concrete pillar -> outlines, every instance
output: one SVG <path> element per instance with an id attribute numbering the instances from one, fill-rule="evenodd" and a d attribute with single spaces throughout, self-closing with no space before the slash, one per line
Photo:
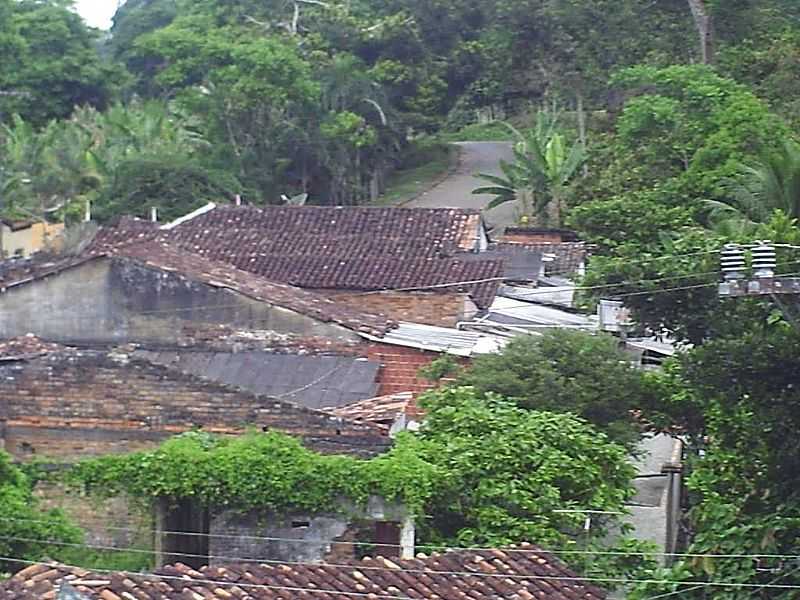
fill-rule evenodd
<path id="1" fill-rule="evenodd" d="M 167 510 L 166 501 L 162 499 L 157 499 L 154 504 L 154 542 L 155 568 L 158 569 L 164 567 L 166 562 L 164 553 L 165 539 L 166 524 Z"/>
<path id="2" fill-rule="evenodd" d="M 406 517 L 403 522 L 400 533 L 401 557 L 403 559 L 413 559 L 415 555 L 415 525 L 412 517 Z"/>

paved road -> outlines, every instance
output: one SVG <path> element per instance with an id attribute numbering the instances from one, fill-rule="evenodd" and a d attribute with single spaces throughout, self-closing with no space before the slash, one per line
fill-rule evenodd
<path id="1" fill-rule="evenodd" d="M 472 195 L 472 190 L 487 183 L 475 177 L 476 173 L 500 174 L 499 163 L 501 159 L 510 160 L 512 155 L 511 146 L 509 142 L 460 142 L 461 156 L 457 170 L 447 179 L 406 206 L 428 208 L 454 207 L 483 209 L 494 196 Z M 508 204 L 487 212 L 486 218 L 490 225 L 509 224 L 515 222 L 515 208 Z"/>

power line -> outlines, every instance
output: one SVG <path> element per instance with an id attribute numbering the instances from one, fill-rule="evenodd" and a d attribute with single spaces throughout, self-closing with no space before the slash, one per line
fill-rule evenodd
<path id="1" fill-rule="evenodd" d="M 613 256 L 615 257 L 596 255 L 597 258 L 616 260 L 623 260 L 626 265 L 633 265 L 646 264 L 668 260 L 673 260 L 698 256 L 715 254 L 719 254 L 720 250 L 716 249 L 714 250 L 700 251 L 691 253 L 663 255 L 646 259 L 632 259 L 625 257 Z M 547 272 L 546 276 L 560 275 L 565 274 L 570 274 L 574 273 L 575 269 L 564 269 L 560 270 Z M 799 245 L 792 248 L 800 249 Z M 588 258 L 592 258 L 591 254 Z M 778 245 L 773 245 L 777 247 Z"/>
<path id="2" fill-rule="evenodd" d="M 507 547 L 501 549 L 505 552 L 526 554 L 579 555 L 632 556 L 664 556 L 682 558 L 756 559 L 761 558 L 792 560 L 800 560 L 800 555 L 778 554 L 724 554 L 702 553 L 684 553 L 632 551 L 575 550 L 559 549 Z M 301 544 L 319 544 L 319 540 L 306 540 L 291 538 L 229 534 L 160 530 L 148 528 L 142 528 L 103 526 L 102 530 L 135 533 L 158 533 L 166 535 L 203 537 L 208 538 L 241 539 L 259 541 L 268 541 L 291 542 Z M 415 544 L 415 549 L 424 549 L 434 551 L 469 551 L 476 552 L 496 550 L 492 547 L 466 547 L 426 544 Z M 349 541 L 345 542 L 337 542 L 330 543 L 345 543 L 358 546 L 398 548 L 400 544 Z M 11 517 L 0 517 L 0 521 L 52 524 L 54 521 L 43 519 L 23 519 Z"/>
<path id="3" fill-rule="evenodd" d="M 672 596 L 685 593 L 703 588 L 699 585 L 694 586 L 683 590 L 678 590 L 671 592 L 648 597 L 643 600 L 655 600 Z"/>
<path id="4" fill-rule="evenodd" d="M 638 584 L 653 584 L 694 585 L 698 587 L 717 587 L 739 589 L 770 589 L 799 590 L 800 585 L 772 584 L 763 584 L 739 582 L 668 581 L 657 579 L 631 579 L 625 578 L 540 575 L 524 575 L 525 580 L 558 581 L 571 582 L 579 585 L 589 583 Z M 145 574 L 126 571 L 115 571 L 104 569 L 91 569 L 92 573 L 119 574 L 136 578 L 166 580 L 174 580 L 188 585 L 200 583 L 235 586 L 253 589 L 281 589 L 291 591 L 303 591 L 375 598 L 386 598 L 412 600 L 410 597 L 400 596 L 377 595 L 373 593 L 362 593 L 325 590 L 317 588 L 306 588 L 260 584 L 248 584 L 232 581 L 181 577 L 162 574 Z M 23 564 L 86 570 L 80 566 L 28 560 L 11 557 L 0 556 L 0 561 Z M 422 572 L 429 574 L 468 576 L 477 576 L 475 572 L 444 571 L 429 569 Z M 325 563 L 308 563 L 317 566 L 325 566 Z M 394 569 L 394 572 L 406 572 L 406 569 Z M 347 567 L 360 569 L 362 564 Z M 509 574 L 501 574 L 502 577 L 509 578 Z"/>
<path id="5" fill-rule="evenodd" d="M 719 276 L 721 271 L 719 270 L 700 273 L 691 273 L 659 278 L 645 279 L 641 279 L 617 283 L 601 284 L 590 286 L 576 286 L 565 291 L 589 291 L 620 287 L 629 287 L 645 283 L 659 283 L 667 281 L 675 281 L 685 279 L 692 279 L 700 277 Z M 546 288 L 538 288 L 529 292 L 514 294 L 515 298 L 547 294 L 559 294 L 562 290 Z M 776 264 L 776 267 L 800 264 L 800 260 L 794 260 Z M 659 290 L 642 291 L 642 293 L 651 293 L 659 291 Z M 714 282 L 708 285 L 715 285 L 719 282 Z M 614 297 L 618 294 L 610 294 Z"/>
<path id="6" fill-rule="evenodd" d="M 37 539 L 13 536 L 0 535 L 0 539 L 5 540 L 65 547 L 86 548 L 96 550 L 153 555 L 161 554 L 173 558 L 199 558 L 208 561 L 216 560 L 231 564 L 239 563 L 252 564 L 277 565 L 309 566 L 314 567 L 323 564 L 327 567 L 350 569 L 355 565 L 338 563 L 284 560 L 234 557 L 222 555 L 198 554 L 170 551 L 157 552 L 159 551 L 127 547 L 121 547 L 64 542 L 57 540 Z M 524 574 L 516 575 L 504 573 L 492 573 L 465 571 L 442 571 L 436 570 L 435 573 L 463 576 L 526 580 L 539 577 Z M 358 570 L 371 571 L 397 571 L 396 567 L 372 565 L 366 562 L 358 565 Z M 432 569 L 416 568 L 405 568 L 401 570 L 407 573 L 422 574 L 431 573 Z M 331 546 L 336 544 L 347 545 L 351 542 L 331 542 Z M 547 553 L 543 551 L 537 552 L 531 551 L 539 557 Z M 509 552 L 504 547 L 500 551 Z M 377 556 L 376 558 L 394 558 Z M 323 545 L 322 541 L 317 544 Z"/>
<path id="7" fill-rule="evenodd" d="M 206 579 L 182 576 L 176 576 L 161 574 L 145 574 L 126 571 L 114 571 L 106 569 L 90 569 L 94 573 L 110 575 L 121 574 L 126 576 L 148 580 L 173 581 L 181 583 L 187 586 L 199 584 L 211 584 L 217 586 L 233 586 L 244 589 L 278 590 L 292 592 L 312 592 L 318 594 L 327 594 L 351 597 L 378 598 L 397 600 L 415 600 L 408 596 L 387 595 L 370 592 L 351 592 L 318 588 L 308 588 L 293 586 L 283 586 L 230 581 L 222 579 Z M 85 571 L 86 569 L 76 565 L 69 565 L 58 563 L 51 563 L 0 556 L 0 561 L 27 565 L 32 566 L 38 565 Z"/>

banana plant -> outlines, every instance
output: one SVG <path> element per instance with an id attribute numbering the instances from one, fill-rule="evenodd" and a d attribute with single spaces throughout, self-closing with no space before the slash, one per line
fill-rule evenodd
<path id="1" fill-rule="evenodd" d="M 519 201 L 523 215 L 535 217 L 541 225 L 549 225 L 552 217 L 559 224 L 564 201 L 569 184 L 577 174 L 586 157 L 586 150 L 583 144 L 576 140 L 568 149 L 566 137 L 558 130 L 556 116 L 540 110 L 533 128 L 528 132 L 521 132 L 508 124 L 516 139 L 513 149 L 514 161 L 500 161 L 501 176 L 479 173 L 478 177 L 492 184 L 474 189 L 472 194 L 491 194 L 495 196 L 487 208 L 492 208 L 508 202 Z"/>

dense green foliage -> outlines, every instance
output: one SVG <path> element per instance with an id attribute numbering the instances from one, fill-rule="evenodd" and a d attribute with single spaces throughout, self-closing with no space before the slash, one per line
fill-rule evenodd
<path id="1" fill-rule="evenodd" d="M 7 120 L 14 112 L 39 125 L 44 124 L 48 119 L 69 117 L 75 107 L 87 104 L 101 108 L 108 105 L 118 86 L 125 82 L 122 70 L 102 60 L 96 49 L 96 35 L 87 28 L 76 14 L 68 9 L 66 2 L 50 2 L 3 0 L 0 4 L 0 54 L 3 58 L 0 68 L 0 120 Z"/>
<path id="2" fill-rule="evenodd" d="M 800 4 L 795 0 L 699 0 L 713 24 L 704 49 L 688 0 L 385 0 L 129 0 L 120 7 L 107 40 L 85 27 L 61 0 L 0 0 L 0 200 L 6 216 L 79 219 L 88 204 L 101 220 L 125 212 L 146 216 L 153 205 L 168 219 L 213 199 L 270 202 L 307 192 L 312 203 L 354 204 L 371 201 L 392 169 L 419 155 L 418 135 L 460 130 L 470 137 L 507 137 L 499 124 L 477 125 L 478 115 L 507 115 L 518 127 L 515 160 L 493 184 L 498 197 L 522 199 L 525 213 L 575 228 L 596 250 L 588 265 L 582 301 L 589 307 L 601 297 L 621 298 L 632 311 L 637 333 L 664 333 L 693 345 L 661 378 L 634 373 L 605 339 L 563 333 L 514 343 L 501 355 L 480 360 L 459 380 L 475 390 L 451 389 L 427 398 L 432 424 L 417 437 L 402 439 L 391 456 L 367 462 L 313 455 L 281 437 L 253 436 L 236 443 L 188 435 L 153 453 L 99 460 L 81 467 L 81 476 L 109 493 L 128 486 L 141 496 L 192 494 L 206 502 L 231 502 L 248 494 L 270 506 L 315 506 L 339 491 L 360 499 L 373 487 L 403 498 L 431 518 L 428 536 L 435 540 L 500 543 L 526 536 L 567 544 L 575 525 L 549 513 L 555 504 L 616 506 L 626 496 L 622 466 L 610 476 L 614 488 L 587 495 L 609 464 L 574 466 L 579 482 L 554 478 L 581 455 L 564 448 L 567 438 L 592 461 L 618 465 L 619 452 L 579 420 L 542 411 L 573 412 L 625 444 L 636 436 L 627 412 L 640 408 L 652 422 L 685 428 L 690 441 L 690 547 L 698 553 L 796 553 L 798 452 L 796 445 L 797 302 L 792 298 L 718 300 L 718 250 L 725 242 L 764 239 L 799 245 L 797 128 L 800 123 Z M 797 582 L 792 564 L 760 565 L 744 559 L 686 561 L 654 576 L 676 581 Z M 641 591 L 644 598 L 675 591 L 688 598 L 790 598 L 791 590 L 685 589 L 666 582 Z M 530 115 L 555 104 L 561 111 L 563 128 L 528 127 Z M 797 248 L 779 247 L 779 273 L 800 272 Z M 278 453 L 293 467 L 285 478 L 263 456 Z M 244 480 L 242 465 L 259 469 L 264 479 Z M 198 470 L 178 470 L 188 459 L 197 460 Z"/>
<path id="3" fill-rule="evenodd" d="M 635 367 L 613 337 L 568 330 L 554 330 L 539 337 L 521 336 L 514 339 L 499 353 L 483 355 L 476 358 L 469 369 L 458 377 L 459 384 L 471 385 L 481 394 L 500 394 L 524 409 L 574 413 L 585 419 L 612 438 L 625 444 L 635 443 L 639 438 L 639 427 L 635 424 L 631 411 L 644 409 L 653 405 L 656 399 L 645 375 Z"/>
<path id="4" fill-rule="evenodd" d="M 191 498 L 205 506 L 247 509 L 318 511 L 338 506 L 342 497 L 361 505 L 372 493 L 405 502 L 412 511 L 419 513 L 429 497 L 438 474 L 435 466 L 426 462 L 415 439 L 404 436 L 390 452 L 368 461 L 342 456 L 320 455 L 306 449 L 295 439 L 280 433 L 253 433 L 239 437 L 216 437 L 202 433 L 188 433 L 169 440 L 155 451 L 99 458 L 80 463 L 69 476 L 100 496 L 113 496 L 123 492 L 145 500 Z"/>
<path id="5" fill-rule="evenodd" d="M 128 0 L 118 10 L 109 36 L 102 40 L 59 0 L 1 0 L 0 5 L 0 121 L 11 123 L 15 112 L 37 129 L 54 127 L 49 120 L 68 118 L 78 106 L 109 107 L 115 100 L 150 99 L 190 117 L 208 145 L 191 157 L 191 165 L 180 170 L 204 196 L 218 194 L 223 201 L 233 191 L 253 202 L 280 202 L 282 197 L 308 192 L 311 203 L 348 204 L 373 201 L 391 170 L 401 161 L 411 134 L 472 126 L 478 113 L 514 115 L 549 101 L 590 116 L 608 110 L 616 122 L 613 137 L 589 127 L 593 163 L 613 161 L 616 168 L 595 170 L 590 189 L 585 184 L 575 197 L 598 200 L 645 190 L 660 179 L 659 196 L 673 206 L 701 199 L 723 200 L 717 175 L 727 175 L 765 139 L 773 143 L 777 125 L 766 116 L 755 118 L 761 102 L 792 123 L 800 119 L 793 68 L 798 56 L 797 9 L 790 0 L 710 2 L 718 70 L 684 66 L 700 57 L 694 22 L 686 0 L 526 0 L 521 2 L 429 0 L 250 1 Z M 92 195 L 102 216 L 128 209 L 143 215 L 158 197 L 167 213 L 187 205 L 161 177 L 133 184 L 129 167 L 121 188 L 111 188 L 118 164 L 112 164 L 106 181 Z M 549 175 L 531 186 L 533 201 L 557 205 L 574 199 L 561 188 L 575 174 L 575 161 L 551 144 L 552 154 L 563 158 L 536 169 Z M 77 214 L 85 191 L 68 179 L 61 185 L 49 183 L 48 215 Z M 0 138 L 3 179 L 39 180 L 16 170 Z M 187 157 L 157 154 L 146 158 L 175 165 Z M 61 181 L 60 164 L 43 171 L 51 182 Z M 46 138 L 33 140 L 28 154 L 52 143 Z M 16 188 L 3 193 L 20 206 Z M 107 199 L 122 192 L 129 200 L 110 203 Z M 41 202 L 32 212 L 41 217 Z M 551 221 L 561 218 L 554 207 Z M 625 115 L 614 114 L 623 103 Z"/>
<path id="6" fill-rule="evenodd" d="M 545 547 L 562 547 L 581 529 L 585 515 L 554 512 L 560 509 L 619 510 L 632 491 L 629 486 L 633 471 L 624 448 L 611 442 L 586 423 L 569 415 L 523 409 L 493 393 L 481 394 L 469 387 L 452 387 L 427 394 L 422 402 L 427 414 L 421 437 L 428 444 L 429 460 L 440 467 L 445 476 L 439 483 L 431 503 L 429 526 L 434 536 L 463 545 L 505 544 L 533 539 Z M 593 533 L 599 537 L 604 529 L 600 528 Z"/>
<path id="7" fill-rule="evenodd" d="M 101 497 L 125 493 L 144 500 L 190 498 L 210 507 L 325 512 L 343 508 L 342 497 L 360 506 L 373 494 L 405 502 L 417 516 L 423 543 L 467 545 L 506 544 L 534 539 L 542 545 L 569 546 L 584 524 L 583 510 L 622 511 L 624 501 L 633 493 L 629 483 L 633 474 L 625 448 L 612 442 L 585 422 L 570 415 L 523 409 L 493 394 L 477 394 L 474 389 L 461 387 L 429 392 L 422 401 L 428 416 L 420 434 L 402 434 L 390 452 L 369 460 L 314 454 L 294 439 L 278 433 L 254 433 L 238 438 L 222 438 L 194 432 L 171 439 L 154 451 L 88 460 L 75 467 L 68 478 Z M 614 519 L 596 523 L 585 542 L 602 546 L 603 536 Z"/>
<path id="8" fill-rule="evenodd" d="M 739 334 L 720 337 L 684 354 L 664 377 L 672 396 L 666 406 L 672 423 L 680 423 L 693 443 L 692 450 L 703 449 L 704 456 L 690 455 L 691 474 L 687 483 L 692 503 L 687 522 L 693 534 L 687 552 L 694 554 L 791 555 L 796 552 L 799 531 L 797 478 L 800 474 L 800 448 L 797 437 L 800 396 L 795 379 L 799 363 L 800 330 L 783 320 L 773 318 L 739 324 Z M 666 583 L 642 587 L 636 598 L 682 589 L 668 581 L 721 581 L 754 585 L 751 589 L 718 589 L 703 591 L 685 589 L 680 597 L 734 600 L 757 597 L 794 598 L 793 591 L 762 588 L 763 596 L 753 594 L 759 586 L 771 584 L 790 586 L 800 585 L 800 574 L 792 562 L 766 558 L 758 560 L 745 557 L 687 558 L 662 575 Z"/>
<path id="9" fill-rule="evenodd" d="M 7 453 L 0 451 L 0 556 L 17 558 L 30 561 L 58 555 L 64 548 L 63 544 L 77 544 L 81 542 L 82 536 L 81 531 L 69 522 L 63 514 L 58 511 L 44 511 L 39 508 L 38 501 L 33 494 L 31 481 L 20 468 L 12 464 L 11 458 Z M 0 560 L 0 571 L 15 570 L 21 568 L 19 564 Z"/>
<path id="10" fill-rule="evenodd" d="M 93 207 L 96 218 L 110 217 L 122 213 L 146 217 L 151 206 L 162 208 L 166 217 L 183 214 L 210 199 L 231 198 L 241 189 L 235 177 L 202 166 L 198 156 L 209 144 L 197 130 L 197 121 L 178 110 L 154 101 L 144 103 L 116 104 L 103 113 L 91 108 L 77 109 L 69 121 L 52 121 L 38 131 L 18 116 L 9 124 L 0 128 L 5 137 L 3 175 L 0 184 L 6 215 L 40 219 L 59 214 L 82 216 L 87 202 Z"/>

